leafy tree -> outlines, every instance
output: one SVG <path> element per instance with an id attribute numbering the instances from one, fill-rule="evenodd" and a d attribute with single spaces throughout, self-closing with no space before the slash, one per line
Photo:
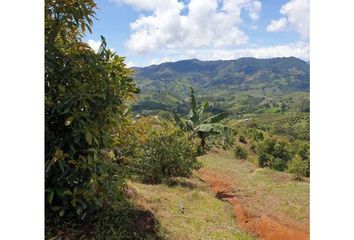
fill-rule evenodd
<path id="1" fill-rule="evenodd" d="M 290 161 L 292 157 L 291 151 L 289 143 L 286 142 L 282 140 L 279 140 L 275 138 L 268 138 L 262 142 L 258 144 L 257 151 L 258 156 L 259 160 L 259 165 L 262 167 L 268 167 L 281 171 L 283 171 L 287 166 L 288 161 Z"/>
<path id="2" fill-rule="evenodd" d="M 174 112 L 174 117 L 176 122 L 179 127 L 185 131 L 190 132 L 190 139 L 195 136 L 199 137 L 201 141 L 200 143 L 203 149 L 205 149 L 206 143 L 206 138 L 211 134 L 226 134 L 230 132 L 230 129 L 226 126 L 225 126 L 218 123 L 229 115 L 226 113 L 220 113 L 212 116 L 208 118 L 204 118 L 203 115 L 204 111 L 210 106 L 208 102 L 204 102 L 198 107 L 194 94 L 193 88 L 191 88 L 190 97 L 190 112 L 185 119 L 181 118 Z"/>
<path id="3" fill-rule="evenodd" d="M 114 206 L 115 202 L 123 199 L 117 190 L 124 188 L 124 168 L 117 160 L 112 149 L 114 128 L 126 119 L 127 108 L 125 102 L 137 93 L 137 89 L 124 62 L 124 58 L 107 49 L 105 40 L 102 36 L 102 44 L 96 54 L 82 39 L 86 30 L 91 31 L 92 23 L 95 13 L 96 4 L 91 0 L 45 0 L 45 181 L 46 203 L 46 220 L 60 219 L 64 217 L 83 219 L 90 213 L 94 213 L 99 208 Z"/>
<path id="4" fill-rule="evenodd" d="M 297 146 L 296 152 L 307 165 L 306 170 L 306 174 L 303 176 L 309 177 L 310 175 L 310 148 L 309 144 L 305 143 L 303 144 L 299 144 L 301 145 Z"/>
<path id="5" fill-rule="evenodd" d="M 147 135 L 146 141 L 142 148 L 142 155 L 137 159 L 135 168 L 138 172 L 144 182 L 155 183 L 159 183 L 172 177 L 189 177 L 194 169 L 198 169 L 200 166 L 196 158 L 196 152 L 195 145 L 189 141 L 186 135 L 181 129 L 177 128 L 168 122 L 163 122 L 150 128 L 151 129 Z"/>
<path id="6" fill-rule="evenodd" d="M 289 162 L 288 166 L 288 170 L 289 172 L 294 174 L 296 180 L 301 180 L 302 177 L 307 175 L 309 166 L 308 161 L 310 160 L 305 160 L 300 157 L 302 156 L 297 155 Z"/>

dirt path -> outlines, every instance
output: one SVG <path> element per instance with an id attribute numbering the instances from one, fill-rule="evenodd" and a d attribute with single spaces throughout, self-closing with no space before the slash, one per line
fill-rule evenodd
<path id="1" fill-rule="evenodd" d="M 212 171 L 204 168 L 199 171 L 202 180 L 209 184 L 209 185 L 216 194 L 217 198 L 230 202 L 234 207 L 235 212 L 238 224 L 245 230 L 250 233 L 255 235 L 258 239 L 265 240 L 309 240 L 309 230 L 300 228 L 294 223 L 289 222 L 283 223 L 278 222 L 275 218 L 264 213 L 259 212 L 255 215 L 255 211 L 252 211 L 252 205 L 258 201 L 253 201 L 248 198 L 253 197 L 236 190 L 232 183 L 235 182 L 228 177 L 219 175 Z"/>

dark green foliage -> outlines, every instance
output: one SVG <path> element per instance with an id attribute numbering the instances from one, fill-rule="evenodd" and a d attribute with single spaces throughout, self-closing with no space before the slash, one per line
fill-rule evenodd
<path id="1" fill-rule="evenodd" d="M 309 171 L 309 160 L 305 160 L 303 159 L 298 155 L 297 155 L 289 162 L 288 166 L 288 170 L 289 172 L 294 174 L 296 180 L 301 180 L 302 177 L 307 176 L 307 175 Z"/>
<path id="2" fill-rule="evenodd" d="M 82 40 L 84 31 L 91 28 L 96 4 L 92 0 L 82 1 L 55 1 L 45 1 L 45 183 L 46 221 L 60 221 L 64 218 L 84 220 L 86 216 L 104 212 L 98 209 L 115 209 L 120 203 L 124 202 L 121 192 L 124 187 L 124 167 L 118 162 L 112 150 L 113 146 L 112 129 L 126 119 L 126 110 L 125 101 L 129 98 L 133 97 L 137 90 L 124 63 L 124 59 L 107 49 L 104 38 L 97 54 Z"/>
<path id="3" fill-rule="evenodd" d="M 275 138 L 267 138 L 266 140 L 258 144 L 257 151 L 259 162 L 260 167 L 268 167 L 281 171 L 283 171 L 287 166 L 288 161 L 292 158 L 291 151 L 289 143 L 286 142 L 282 140 L 279 140 Z"/>
<path id="4" fill-rule="evenodd" d="M 190 142 L 184 132 L 172 126 L 171 124 L 165 123 L 151 131 L 148 136 L 146 142 L 143 147 L 143 154 L 139 160 L 138 158 L 136 169 L 138 169 L 143 181 L 151 183 L 159 183 L 171 177 L 189 177 L 194 169 L 198 169 L 201 165 L 197 162 L 196 155 L 196 150 L 192 142 Z"/>
<path id="5" fill-rule="evenodd" d="M 244 135 L 240 135 L 239 138 L 239 142 L 246 144 L 247 144 L 247 141 Z"/>
<path id="6" fill-rule="evenodd" d="M 309 177 L 310 175 L 310 147 L 308 143 L 303 143 L 298 146 L 296 146 L 295 153 L 299 155 L 303 161 L 307 164 L 306 171 L 306 172 L 303 176 Z"/>
<path id="7" fill-rule="evenodd" d="M 247 150 L 243 147 L 239 145 L 237 145 L 234 150 L 235 157 L 238 158 L 243 159 L 247 159 L 248 155 L 248 154 Z"/>
<path id="8" fill-rule="evenodd" d="M 303 160 L 309 160 L 310 158 L 310 148 L 309 144 L 305 143 L 301 144 L 298 148 L 298 153 Z"/>

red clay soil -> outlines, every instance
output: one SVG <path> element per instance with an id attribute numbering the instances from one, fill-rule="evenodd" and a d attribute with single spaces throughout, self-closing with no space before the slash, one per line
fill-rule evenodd
<path id="1" fill-rule="evenodd" d="M 246 231 L 261 240 L 309 240 L 309 234 L 308 230 L 299 229 L 299 228 L 291 224 L 287 223 L 286 224 L 277 222 L 274 218 L 263 214 L 254 214 L 247 211 L 242 202 L 242 197 L 236 194 L 231 182 L 228 178 L 219 176 L 211 171 L 202 168 L 199 172 L 202 180 L 209 184 L 213 191 L 216 193 L 216 197 L 220 199 L 229 201 L 234 207 L 235 212 L 238 224 Z"/>

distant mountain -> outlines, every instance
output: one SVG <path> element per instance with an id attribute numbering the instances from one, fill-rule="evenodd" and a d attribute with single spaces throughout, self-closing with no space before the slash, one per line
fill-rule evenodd
<path id="1" fill-rule="evenodd" d="M 159 104 L 163 110 L 178 106 L 183 103 L 188 95 L 190 86 L 194 87 L 199 94 L 203 98 L 216 103 L 221 100 L 224 102 L 230 103 L 242 96 L 261 97 L 267 97 L 283 96 L 295 92 L 309 92 L 309 63 L 294 57 L 284 57 L 282 58 L 263 59 L 249 58 L 241 58 L 236 60 L 202 61 L 195 59 L 164 63 L 141 68 L 135 67 L 135 79 L 142 93 L 139 97 L 139 100 L 135 109 L 143 109 L 143 106 L 150 105 L 154 105 L 153 109 L 159 109 Z"/>

